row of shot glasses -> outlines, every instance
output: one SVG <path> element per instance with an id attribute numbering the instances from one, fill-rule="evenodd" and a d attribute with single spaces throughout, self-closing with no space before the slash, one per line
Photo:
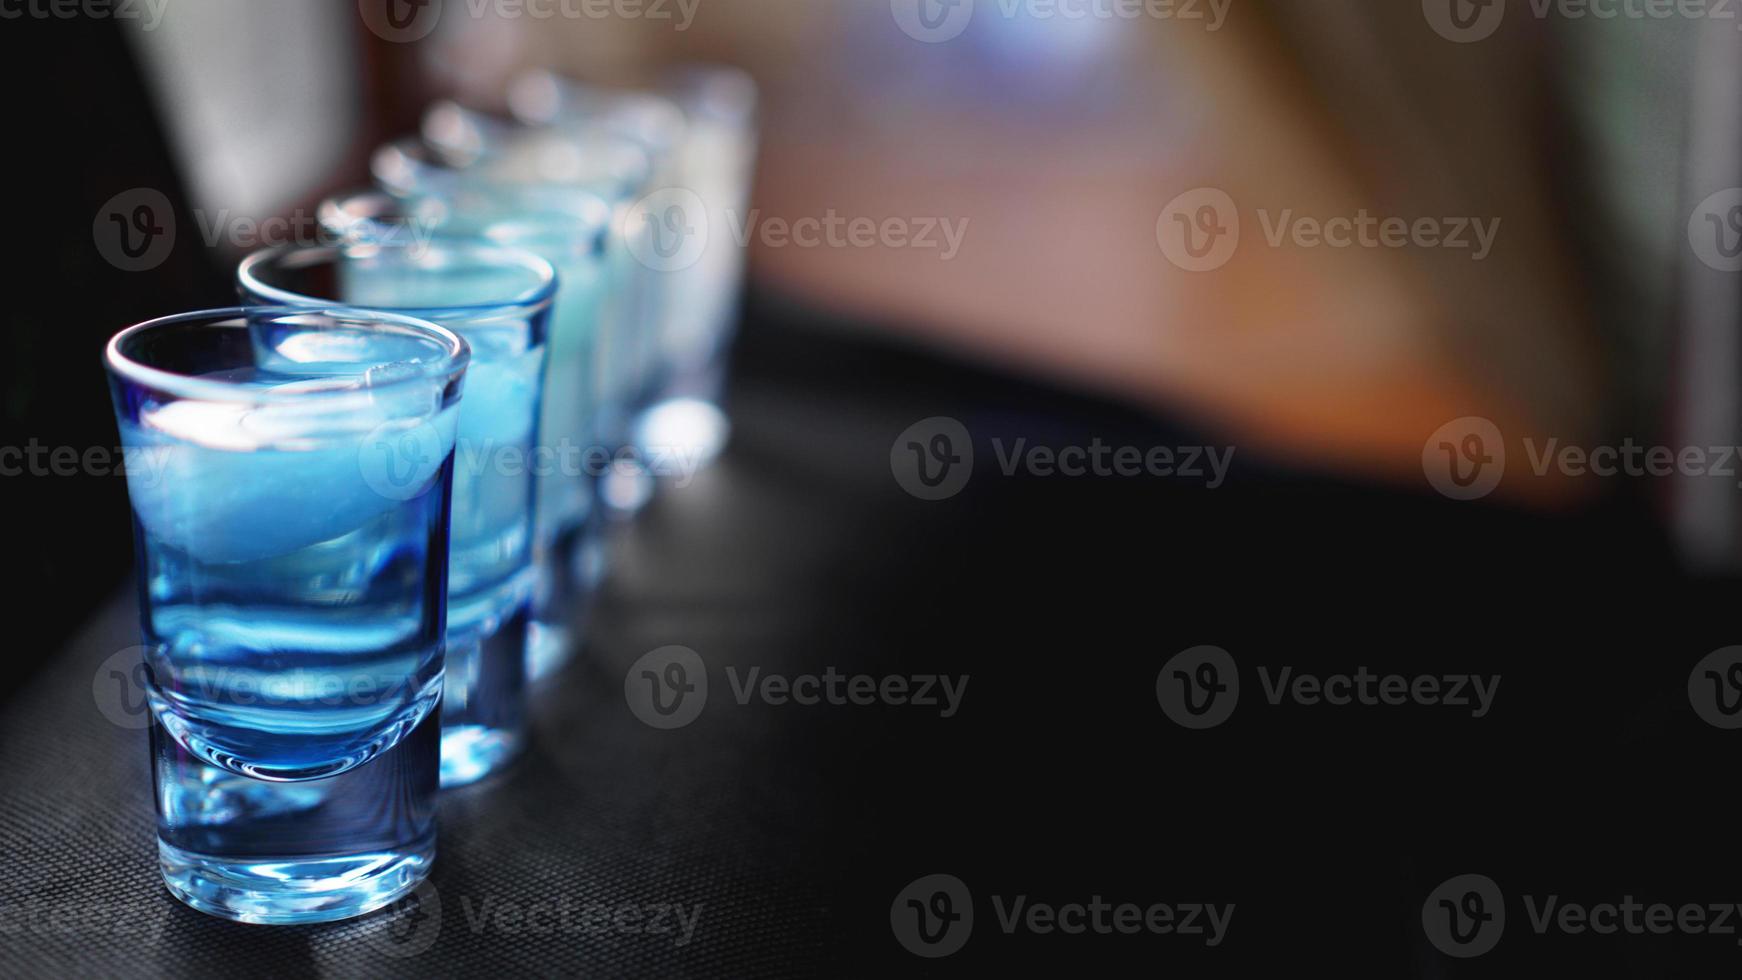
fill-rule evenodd
<path id="1" fill-rule="evenodd" d="M 688 68 L 655 92 L 598 88 L 541 72 L 517 80 L 501 114 L 443 102 L 427 112 L 421 134 L 383 146 L 371 160 L 376 188 L 327 200 L 318 209 L 326 240 L 254 253 L 237 270 L 240 307 L 154 319 L 119 333 L 106 354 L 123 445 L 161 461 L 136 479 L 130 467 L 162 872 L 171 893 L 201 911 L 251 923 L 297 923 L 344 919 L 390 903 L 426 877 L 434 858 L 436 788 L 470 784 L 507 766 L 528 745 L 527 687 L 557 672 L 584 642 L 587 600 L 607 572 L 605 530 L 648 503 L 669 460 L 700 467 L 723 448 L 728 429 L 721 399 L 742 271 L 742 247 L 705 231 L 747 204 L 755 149 L 755 86 L 734 69 Z"/>

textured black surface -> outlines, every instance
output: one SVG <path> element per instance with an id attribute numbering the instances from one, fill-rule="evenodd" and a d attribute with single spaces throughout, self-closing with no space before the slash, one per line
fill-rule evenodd
<path id="1" fill-rule="evenodd" d="M 1517 895 L 1712 903 L 1739 899 L 1732 838 L 1736 734 L 1707 727 L 1688 710 L 1687 674 L 1698 657 L 1736 639 L 1731 585 L 1676 575 L 1645 511 L 1617 502 L 1555 519 L 1439 500 L 1423 487 L 1360 488 L 1288 471 L 1244 453 L 1220 490 L 1164 479 L 1072 479 L 1000 474 L 991 439 L 1182 446 L 1207 441 L 1128 411 L 790 323 L 804 314 L 764 302 L 753 310 L 735 387 L 738 432 L 729 454 L 691 486 L 671 489 L 613 543 L 616 562 L 586 652 L 536 700 L 536 746 L 512 773 L 445 798 L 435 887 L 441 909 L 322 927 L 268 929 L 219 922 L 177 905 L 157 882 L 144 736 L 108 722 L 92 694 L 105 658 L 134 642 L 131 599 L 111 603 L 0 713 L 0 976 L 807 976 L 1126 968 L 1188 976 L 1283 976 L 1312 967 L 1347 976 L 1730 976 L 1742 956 L 1732 936 L 1535 936 Z M 1363 664 L 1390 672 L 1501 672 L 1504 683 L 1488 718 L 1442 709 L 1332 709 L 1266 705 L 1253 666 L 1348 672 Z M 1213 950 L 1183 937 L 1003 933 L 992 899 L 1235 902 L 1228 939 Z M 962 710 L 737 704 L 725 668 L 793 673 L 968 674 Z M 1470 871 L 1495 877 L 1513 902 L 1503 945 L 1483 960 L 1450 961 L 1422 942 L 1421 902 L 1441 880 Z M 1205 642 L 1228 648 L 1247 672 L 1239 711 L 1219 730 L 1187 733 L 1157 710 L 1156 673 L 1174 652 Z M 959 875 L 973 890 L 977 923 L 965 949 L 947 960 L 916 960 L 891 937 L 890 903 L 910 880 L 938 872 Z M 976 440 L 975 476 L 960 497 L 930 504 L 904 494 L 890 475 L 891 442 L 910 424 L 935 414 L 960 418 Z M 633 660 L 667 643 L 692 647 L 707 661 L 711 697 L 693 725 L 656 732 L 628 711 L 622 681 Z M 507 902 L 525 911 L 678 904 L 697 917 L 692 938 L 521 925 L 497 917 Z"/>

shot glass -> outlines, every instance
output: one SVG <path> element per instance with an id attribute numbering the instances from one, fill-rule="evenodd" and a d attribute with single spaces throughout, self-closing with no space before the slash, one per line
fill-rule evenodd
<path id="1" fill-rule="evenodd" d="M 525 742 L 526 639 L 535 579 L 531 558 L 536 485 L 532 463 L 537 440 L 549 314 L 558 279 L 550 263 L 529 253 L 475 242 L 432 242 L 425 245 L 330 245 L 284 248 L 255 253 L 242 262 L 238 274 L 241 294 L 248 303 L 311 307 L 348 306 L 384 310 L 436 322 L 466 339 L 472 350 L 467 397 L 458 419 L 448 578 L 447 669 L 441 714 L 441 784 L 446 787 L 472 782 L 500 768 L 517 754 Z"/>
<path id="2" fill-rule="evenodd" d="M 407 317 L 347 310 L 253 308 L 192 313 L 147 322 L 122 331 L 107 346 L 106 363 L 123 446 L 146 464 L 127 469 L 134 523 L 161 870 L 170 892 L 197 910 L 245 922 L 282 924 L 341 920 L 390 903 L 425 877 L 435 856 L 434 819 L 448 563 L 447 528 L 459 399 L 470 355 L 466 341 L 441 326 Z"/>
<path id="3" fill-rule="evenodd" d="M 621 367 L 615 382 L 621 387 L 612 402 L 622 410 L 607 420 L 604 432 L 617 461 L 599 487 L 606 512 L 619 520 L 634 516 L 652 499 L 657 472 L 675 469 L 720 447 L 652 444 L 646 437 L 648 420 L 663 401 L 674 370 L 670 354 L 673 319 L 685 301 L 685 270 L 692 265 L 697 248 L 705 248 L 713 233 L 701 234 L 705 206 L 688 186 L 681 166 L 689 126 L 682 108 L 668 98 L 653 92 L 593 86 L 541 70 L 520 76 L 510 87 L 509 103 L 512 114 L 523 125 L 559 140 L 582 141 L 606 136 L 630 140 L 643 149 L 650 161 L 650 177 L 644 192 L 619 217 L 620 235 L 635 266 L 625 277 L 633 324 L 616 358 Z M 728 228 L 722 225 L 717 234 L 728 239 Z"/>
<path id="4" fill-rule="evenodd" d="M 653 483 L 635 453 L 625 451 L 633 410 L 656 373 L 658 351 L 645 269 L 635 261 L 623 235 L 629 208 L 646 191 L 651 157 L 636 140 L 599 131 L 572 137 L 442 102 L 426 115 L 424 140 L 406 139 L 383 146 L 373 157 L 376 182 L 421 214 L 446 213 L 441 230 L 457 229 L 523 245 L 553 261 L 566 284 L 558 293 L 547 423 L 559 415 L 569 421 L 546 426 L 554 444 L 585 431 L 584 477 L 562 476 L 560 490 L 546 481 L 540 538 L 546 556 L 531 642 L 533 679 L 550 675 L 571 657 L 592 591 L 605 573 L 605 500 L 613 489 L 646 500 Z M 583 383 L 577 375 L 585 366 L 557 352 L 583 350 L 582 329 L 590 340 L 591 378 Z M 567 378 L 568 398 L 558 394 L 559 375 Z M 592 212 L 602 204 L 605 223 L 601 228 Z M 586 411 L 584 423 L 577 422 L 576 410 Z"/>
<path id="5" fill-rule="evenodd" d="M 723 449 L 731 430 L 724 406 L 725 381 L 745 270 L 746 246 L 731 231 L 747 221 L 758 144 L 758 92 L 749 74 L 734 68 L 700 64 L 681 67 L 665 77 L 660 89 L 684 111 L 688 125 L 678 150 L 676 168 L 682 186 L 692 191 L 703 210 L 709 238 L 693 264 L 679 270 L 662 335 L 662 357 L 667 366 L 662 387 L 639 424 L 638 439 L 645 444 L 678 447 L 697 465 L 705 465 Z"/>
<path id="6" fill-rule="evenodd" d="M 729 437 L 729 422 L 723 407 L 725 378 L 743 274 L 745 247 L 734 230 L 746 223 L 757 141 L 757 91 L 752 78 L 737 69 L 693 64 L 668 74 L 657 93 L 606 89 L 543 72 L 526 74 L 512 86 L 510 104 L 520 117 L 572 133 L 600 128 L 639 140 L 654 160 L 655 187 L 631 214 L 632 227 L 625 236 L 640 246 L 631 250 L 649 271 L 641 278 L 654 295 L 644 305 L 654 319 L 654 370 L 637 398 L 625 431 L 639 458 L 662 461 L 655 470 L 688 474 L 717 457 Z"/>

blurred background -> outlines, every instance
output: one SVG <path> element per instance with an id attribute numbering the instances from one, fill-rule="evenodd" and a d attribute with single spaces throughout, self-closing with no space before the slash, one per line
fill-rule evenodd
<path id="1" fill-rule="evenodd" d="M 1521 461 L 1520 440 L 1730 446 L 1737 441 L 1736 275 L 1701 263 L 1686 231 L 1701 200 L 1742 182 L 1742 115 L 1733 105 L 1742 34 L 1712 19 L 1540 17 L 1522 6 L 1496 19 L 1448 20 L 1463 2 L 1375 4 L 1341 0 L 1194 0 L 1147 4 L 946 0 L 532 0 L 289 4 L 249 0 L 146 0 L 110 9 L 18 5 L 0 29 L 9 98 L 13 230 L 3 355 L 5 445 L 44 448 L 36 470 L 57 470 L 49 449 L 114 445 L 98 353 L 109 334 L 144 317 L 229 303 L 233 264 L 272 230 L 310 236 L 319 199 L 366 183 L 369 152 L 386 139 L 416 131 L 424 107 L 439 97 L 499 108 L 509 78 L 531 65 L 611 84 L 641 82 L 677 61 L 742 65 L 764 88 L 763 147 L 749 225 L 752 294 L 816 310 L 814 329 L 871 332 L 891 343 L 1085 392 L 1198 427 L 1282 467 L 1424 495 L 1423 442 L 1454 418 L 1491 419 Z M 31 630 L 24 661 L 40 659 L 127 571 L 124 480 L 77 474 L 1 481 L 29 573 L 12 594 Z M 1498 506 L 1550 511 L 1604 507 L 1669 540 L 1689 568 L 1724 567 L 1737 550 L 1734 480 L 1568 480 L 1514 464 L 1497 495 Z M 1271 230 L 1282 215 L 1419 219 L 1495 231 L 1481 255 L 1456 247 L 1315 247 Z M 1215 270 L 1194 272 L 1170 257 L 1171 203 L 1199 187 L 1223 191 L 1243 222 L 1241 246 Z M 161 191 L 174 215 L 171 245 L 148 272 L 106 259 L 104 239 L 139 188 Z M 910 240 L 803 246 L 778 228 L 831 217 L 905 221 Z"/>

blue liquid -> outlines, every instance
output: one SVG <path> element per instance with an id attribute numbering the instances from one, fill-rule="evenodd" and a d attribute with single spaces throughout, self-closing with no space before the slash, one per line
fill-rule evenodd
<path id="1" fill-rule="evenodd" d="M 598 476 L 588 471 L 596 462 L 588 452 L 597 446 L 600 387 L 598 383 L 600 312 L 606 286 L 605 267 L 598 256 L 568 254 L 559 248 L 538 250 L 558 268 L 561 286 L 553 312 L 549 363 L 539 442 L 547 452 L 539 478 L 537 520 L 539 584 L 528 648 L 527 668 L 530 679 L 537 680 L 555 673 L 572 657 L 575 639 L 571 631 L 584 607 L 590 587 L 580 562 L 599 526 L 592 521 Z"/>
<path id="2" fill-rule="evenodd" d="M 532 475 L 546 354 L 543 332 L 518 315 L 443 316 L 438 319 L 471 344 L 472 358 L 459 411 L 452 497 L 441 784 L 448 787 L 472 782 L 509 762 L 524 745 L 527 636 L 536 575 L 532 565 L 535 482 Z M 341 296 L 350 305 L 411 311 L 464 305 L 491 291 L 490 274 L 477 272 L 461 277 L 434 268 L 346 265 Z M 498 295 L 513 296 L 525 270 L 504 271 Z"/>
<path id="3" fill-rule="evenodd" d="M 153 710 L 153 757 L 158 799 L 160 848 L 166 882 L 179 897 L 211 913 L 259 922 L 317 921 L 353 915 L 385 903 L 416 883 L 433 857 L 434 744 L 435 725 L 443 678 L 442 562 L 456 411 L 438 408 L 440 384 L 386 387 L 338 431 L 310 422 L 307 405 L 143 401 L 121 417 L 122 442 L 156 464 L 128 470 L 140 560 L 147 695 Z M 384 495 L 370 479 L 369 455 L 389 423 L 422 423 L 431 435 L 430 452 L 400 471 L 404 491 Z M 239 386 L 268 389 L 322 382 L 320 375 L 252 370 L 209 376 Z"/>

